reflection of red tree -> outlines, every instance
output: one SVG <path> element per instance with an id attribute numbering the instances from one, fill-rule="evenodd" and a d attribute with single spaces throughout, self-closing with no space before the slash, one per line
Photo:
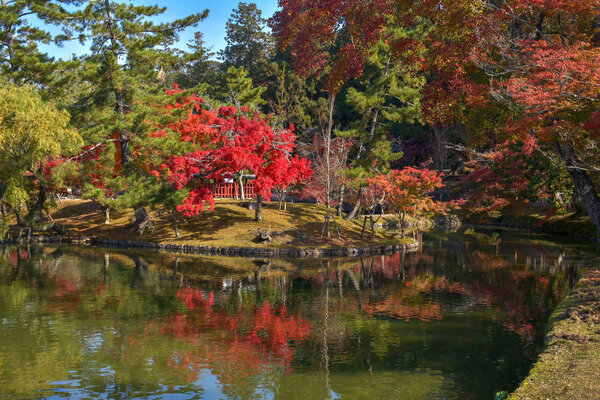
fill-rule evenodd
<path id="1" fill-rule="evenodd" d="M 25 250 L 20 251 L 16 249 L 12 251 L 6 256 L 6 258 L 7 262 L 16 267 L 18 264 L 18 260 L 21 259 L 28 258 L 29 256 L 29 252 Z"/>
<path id="2" fill-rule="evenodd" d="M 214 293 L 210 292 L 205 298 L 203 291 L 196 289 L 186 288 L 179 291 L 176 295 L 185 303 L 187 308 L 196 312 L 195 314 L 178 314 L 172 317 L 169 325 L 163 328 L 163 332 L 173 334 L 179 337 L 187 336 L 198 333 L 204 328 L 223 329 L 233 332 L 237 335 L 242 335 L 237 339 L 248 340 L 263 349 L 278 352 L 282 352 L 290 340 L 304 340 L 310 331 L 310 324 L 297 316 L 289 315 L 287 308 L 282 307 L 277 310 L 271 306 L 269 302 L 265 302 L 262 306 L 249 315 L 239 308 L 236 312 L 216 311 Z M 251 327 L 249 330 L 244 327 Z"/>
<path id="3" fill-rule="evenodd" d="M 389 296 L 381 300 L 370 298 L 364 309 L 369 314 L 383 314 L 387 316 L 408 321 L 412 319 L 418 319 L 422 321 L 440 320 L 444 317 L 441 312 L 441 305 L 438 301 L 428 298 L 427 295 L 440 291 L 451 293 L 466 294 L 467 290 L 459 283 L 451 281 L 444 277 L 438 277 L 430 275 L 421 275 L 402 282 L 402 286 L 396 290 L 392 290 Z"/>
<path id="4" fill-rule="evenodd" d="M 389 298 L 365 307 L 366 312 L 371 315 L 383 314 L 387 316 L 408 321 L 412 319 L 418 319 L 422 321 L 441 320 L 442 318 L 441 309 L 439 304 L 435 302 L 431 302 L 415 304 L 403 304 L 402 300 L 398 302 L 395 297 L 398 296 L 392 296 Z"/>
<path id="5" fill-rule="evenodd" d="M 277 314 L 268 301 L 263 306 L 256 311 L 252 331 L 249 338 L 252 343 L 259 346 L 264 350 L 268 349 L 284 356 L 287 362 L 291 361 L 291 351 L 287 346 L 289 340 L 305 340 L 310 332 L 310 324 L 305 320 L 300 319 L 296 316 L 290 316 L 285 307 L 281 308 Z"/>
<path id="6" fill-rule="evenodd" d="M 418 319 L 426 321 L 442 319 L 441 304 L 436 293 L 448 293 L 473 298 L 479 304 L 495 312 L 493 318 L 506 328 L 528 339 L 540 333 L 535 328 L 544 317 L 549 296 L 555 299 L 562 298 L 564 288 L 560 285 L 553 285 L 550 278 L 525 269 L 512 266 L 510 261 L 505 257 L 476 250 L 465 253 L 465 264 L 471 266 L 462 277 L 457 278 L 460 282 L 451 280 L 444 276 L 435 276 L 435 259 L 429 254 L 412 253 L 377 257 L 357 263 L 352 269 L 352 278 L 364 281 L 365 288 L 360 294 L 362 306 L 355 300 L 346 299 L 344 306 L 346 310 L 363 308 L 369 315 L 381 315 L 404 320 Z M 318 274 L 309 278 L 319 283 L 336 282 L 338 272 L 343 280 L 347 272 L 331 270 L 327 273 Z M 383 289 L 368 289 L 373 281 Z"/>
<path id="7" fill-rule="evenodd" d="M 177 295 L 184 303 L 189 310 L 185 313 L 181 313 L 170 316 L 159 332 L 180 338 L 193 345 L 193 349 L 172 357 L 167 362 L 170 368 L 196 372 L 188 376 L 189 381 L 195 379 L 201 368 L 208 365 L 212 371 L 226 387 L 232 386 L 243 370 L 243 375 L 258 374 L 267 365 L 273 368 L 277 366 L 288 369 L 294 352 L 289 345 L 291 341 L 305 340 L 311 331 L 309 322 L 295 315 L 290 315 L 286 307 L 274 308 L 268 301 L 255 310 L 247 310 L 239 308 L 233 312 L 219 309 L 212 292 L 206 294 L 197 289 L 187 288 L 179 291 Z"/>
<path id="8" fill-rule="evenodd" d="M 178 291 L 176 297 L 180 298 L 185 304 L 188 309 L 197 309 L 201 308 L 208 311 L 213 306 L 214 302 L 214 293 L 210 292 L 207 299 L 204 298 L 203 291 L 195 289 L 189 288 L 185 288 Z"/>
<path id="9" fill-rule="evenodd" d="M 83 299 L 96 298 L 105 291 L 106 287 L 103 281 L 98 278 L 92 279 L 86 279 L 82 281 L 78 279 L 68 278 L 61 276 L 55 276 L 54 281 L 55 290 L 53 294 L 49 299 L 49 311 L 54 313 L 57 312 L 70 312 L 76 310 Z M 102 310 L 93 310 L 92 313 L 96 316 L 102 314 Z"/>
<path id="10" fill-rule="evenodd" d="M 76 283 L 71 279 L 66 279 L 58 276 L 55 280 L 56 289 L 54 294 L 53 299 L 58 300 L 64 301 L 77 302 L 81 301 L 80 293 L 79 295 L 78 288 Z"/>

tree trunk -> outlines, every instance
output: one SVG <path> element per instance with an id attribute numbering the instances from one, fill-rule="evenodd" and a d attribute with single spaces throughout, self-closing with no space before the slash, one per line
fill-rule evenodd
<path id="1" fill-rule="evenodd" d="M 135 260 L 135 268 L 132 277 L 131 284 L 131 288 L 135 289 L 144 288 L 149 277 L 148 270 L 150 265 L 141 257 L 137 257 L 133 260 Z"/>
<path id="2" fill-rule="evenodd" d="M 279 194 L 278 209 L 280 212 L 283 208 L 283 201 L 284 191 L 280 189 Z"/>
<path id="3" fill-rule="evenodd" d="M 402 212 L 401 217 L 401 237 L 403 238 L 405 237 L 405 233 L 406 217 L 406 213 L 404 212 Z"/>
<path id="4" fill-rule="evenodd" d="M 0 199 L 1 201 L 7 189 L 7 185 L 4 183 L 0 181 Z"/>
<path id="5" fill-rule="evenodd" d="M 180 237 L 180 235 L 178 227 L 178 222 L 176 214 L 174 210 L 171 211 L 171 217 L 172 215 L 174 230 L 176 239 Z"/>
<path id="6" fill-rule="evenodd" d="M 256 296 L 257 304 L 260 304 L 262 299 L 261 282 L 261 272 L 259 268 L 258 270 L 256 270 L 254 274 L 255 287 L 256 293 L 255 291 Z"/>
<path id="7" fill-rule="evenodd" d="M 342 218 L 343 205 L 344 201 L 345 187 L 343 184 L 342 187 L 340 189 L 340 195 L 338 200 L 339 200 L 337 209 L 337 213 L 339 218 Z"/>
<path id="8" fill-rule="evenodd" d="M 375 238 L 375 224 L 376 222 L 373 217 L 373 213 L 371 213 L 370 218 L 371 224 L 371 228 L 372 238 Z"/>
<path id="9" fill-rule="evenodd" d="M 259 221 L 258 222 L 262 221 L 262 206 L 263 200 L 262 196 L 258 195 L 257 196 L 255 212 L 255 221 Z"/>
<path id="10" fill-rule="evenodd" d="M 361 239 L 365 238 L 364 237 L 364 235 L 366 227 L 368 217 L 365 214 L 364 218 L 361 232 Z"/>
<path id="11" fill-rule="evenodd" d="M 361 187 L 360 186 L 358 193 L 358 198 L 353 208 L 349 214 L 344 218 L 346 221 L 350 221 L 354 219 L 360 208 L 361 202 L 361 197 L 363 188 Z"/>
<path id="12" fill-rule="evenodd" d="M 6 209 L 6 205 L 4 201 L 2 201 L 4 195 L 7 189 L 7 185 L 4 183 L 0 181 L 0 210 L 1 216 L 2 218 L 6 218 L 7 211 Z"/>
<path id="13" fill-rule="evenodd" d="M 448 127 L 444 127 L 432 126 L 431 131 L 433 140 L 434 168 L 438 171 L 443 171 L 445 167 L 447 155 L 447 151 L 445 143 L 448 139 L 447 135 L 448 131 Z"/>
<path id="14" fill-rule="evenodd" d="M 103 281 L 107 282 L 106 281 L 109 276 L 110 272 L 110 254 L 105 252 L 104 257 L 104 262 L 103 266 L 101 270 L 101 274 Z"/>
<path id="15" fill-rule="evenodd" d="M 40 186 L 36 203 L 30 211 L 26 219 L 25 224 L 28 227 L 30 232 L 36 223 L 41 219 L 45 202 L 47 197 L 46 189 L 44 186 Z M 22 224 L 20 220 L 18 224 Z"/>
<path id="16" fill-rule="evenodd" d="M 326 226 L 327 237 L 330 237 L 329 221 L 331 212 L 331 194 L 332 190 L 331 183 L 331 165 L 330 161 L 331 153 L 331 143 L 333 128 L 333 116 L 336 94 L 330 94 L 328 99 L 329 105 L 328 125 L 327 127 L 325 144 L 326 143 L 325 155 L 326 165 L 326 174 L 327 178 L 326 187 L 326 214 L 325 218 L 324 227 Z"/>
<path id="17" fill-rule="evenodd" d="M 570 144 L 566 144 L 556 143 L 556 148 L 559 155 L 563 161 L 573 181 L 585 208 L 590 218 L 596 226 L 600 235 L 600 198 L 596 189 L 587 171 L 581 168 L 581 164 L 573 148 Z"/>
<path id="18" fill-rule="evenodd" d="M 121 152 L 121 160 L 123 168 L 125 168 L 129 162 L 130 160 L 129 146 L 130 142 L 130 135 L 127 131 L 122 131 L 120 134 Z"/>
<path id="19" fill-rule="evenodd" d="M 244 200 L 245 198 L 244 190 L 243 177 L 242 173 L 240 172 L 238 177 L 240 190 L 240 196 L 241 200 Z"/>
<path id="20" fill-rule="evenodd" d="M 177 273 L 179 265 L 180 259 L 179 257 L 176 257 L 174 264 L 173 271 L 173 278 L 176 278 Z"/>
<path id="21" fill-rule="evenodd" d="M 138 231 L 141 236 L 144 233 L 145 229 L 149 227 L 153 229 L 152 223 L 150 217 L 145 209 L 141 208 L 134 211 L 135 215 L 135 219 L 133 224 L 134 228 Z"/>
<path id="22" fill-rule="evenodd" d="M 104 224 L 106 225 L 110 225 L 110 207 L 106 206 L 101 206 L 101 208 L 104 214 L 105 218 Z"/>

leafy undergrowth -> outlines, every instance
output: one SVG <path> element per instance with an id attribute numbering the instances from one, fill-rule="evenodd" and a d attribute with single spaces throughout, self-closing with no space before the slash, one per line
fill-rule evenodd
<path id="1" fill-rule="evenodd" d="M 551 320 L 551 330 L 547 337 L 547 346 L 529 375 L 521 385 L 508 399 L 515 400 L 554 399 L 574 400 L 598 398 L 600 391 L 600 270 L 589 269 L 582 272 L 582 277 L 569 296 L 565 299 L 554 313 Z"/>
<path id="2" fill-rule="evenodd" d="M 364 240 L 360 239 L 361 221 L 348 222 L 337 218 L 342 238 L 339 240 L 332 225 L 330 238 L 320 238 L 325 210 L 324 206 L 313 204 L 288 204 L 288 211 L 278 211 L 276 203 L 268 203 L 263 206 L 263 222 L 254 222 L 254 211 L 240 206 L 238 201 L 217 201 L 214 211 L 206 210 L 197 217 L 187 219 L 179 218 L 180 239 L 175 238 L 171 216 L 167 213 L 152 215 L 154 230 L 148 230 L 141 236 L 129 227 L 133 219 L 133 211 L 123 212 L 112 212 L 110 225 L 104 225 L 104 217 L 98 205 L 92 201 L 64 200 L 52 214 L 55 221 L 66 226 L 73 235 L 95 236 L 123 240 L 138 240 L 155 242 L 224 247 L 228 246 L 249 247 L 286 248 L 290 247 L 303 248 L 323 248 L 341 246 L 372 246 L 406 242 L 411 240 L 399 238 L 396 233 L 377 230 L 375 239 L 371 239 L 370 234 L 366 234 Z M 282 231 L 293 229 L 300 231 L 304 236 L 304 241 L 294 232 L 280 236 L 272 244 L 260 244 L 255 241 L 258 228 Z"/>

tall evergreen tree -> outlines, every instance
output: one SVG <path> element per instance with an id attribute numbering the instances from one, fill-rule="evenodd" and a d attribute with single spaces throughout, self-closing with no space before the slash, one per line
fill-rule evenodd
<path id="1" fill-rule="evenodd" d="M 173 46 L 182 30 L 194 26 L 208 15 L 207 11 L 170 22 L 157 23 L 152 20 L 163 14 L 167 8 L 155 6 L 141 6 L 126 2 L 118 2 L 110 0 L 92 0 L 84 4 L 77 14 L 80 29 L 91 39 L 91 54 L 85 58 L 84 80 L 89 83 L 88 92 L 73 106 L 73 113 L 87 140 L 100 145 L 112 140 L 116 145 L 115 169 L 122 178 L 122 194 L 129 201 L 120 203 L 136 208 L 136 225 L 146 224 L 148 220 L 144 207 L 148 197 L 143 195 L 145 180 L 147 176 L 142 148 L 151 140 L 149 136 L 153 129 L 152 119 L 160 117 L 154 108 L 163 101 L 166 71 L 172 71 L 181 58 Z M 137 158 L 132 151 L 137 148 Z"/>
<path id="2" fill-rule="evenodd" d="M 62 65 L 40 49 L 40 45 L 53 43 L 60 44 L 70 36 L 69 24 L 72 16 L 64 7 L 69 4 L 73 3 L 77 0 L 37 0 L 33 1 L 13 0 L 1 0 L 0 5 L 0 71 L 5 78 L 19 84 L 27 83 L 34 84 L 46 89 L 54 89 L 60 87 L 65 75 L 54 73 Z M 46 28 L 50 25 L 62 26 L 64 34 L 52 35 Z M 41 22 L 37 27 L 29 22 L 36 17 Z"/>
<path id="3" fill-rule="evenodd" d="M 390 163 L 402 155 L 393 152 L 389 137 L 393 124 L 405 123 L 412 124 L 420 122 L 420 108 L 421 91 L 425 83 L 425 77 L 419 73 L 417 66 L 412 66 L 402 62 L 394 61 L 392 57 L 394 51 L 389 41 L 378 41 L 365 61 L 365 70 L 360 78 L 356 87 L 349 88 L 346 97 L 346 102 L 359 117 L 352 125 L 350 129 L 337 134 L 353 141 L 357 144 L 350 172 L 350 184 L 359 191 L 367 178 L 387 173 L 390 167 Z M 391 38 L 405 37 L 407 32 L 402 28 L 391 25 L 385 29 Z M 346 218 L 352 219 L 358 208 L 358 202 L 353 211 Z"/>
<path id="4" fill-rule="evenodd" d="M 243 67 L 248 71 L 251 78 L 259 85 L 265 83 L 269 63 L 271 59 L 274 48 L 274 42 L 271 34 L 266 31 L 267 21 L 262 17 L 262 13 L 255 3 L 250 3 L 240 2 L 237 7 L 233 12 L 226 25 L 226 40 L 227 44 L 224 50 L 219 53 L 219 57 L 223 60 L 223 65 L 225 70 L 232 66 L 237 67 Z"/>
<path id="5" fill-rule="evenodd" d="M 261 105 L 266 103 L 262 96 L 266 89 L 265 87 L 255 86 L 251 77 L 248 76 L 248 71 L 242 67 L 237 68 L 233 66 L 229 68 L 225 77 L 227 90 L 227 93 L 224 99 L 225 101 L 234 105 L 235 107 L 240 108 L 244 106 L 248 107 L 252 111 L 257 111 Z"/>
<path id="6" fill-rule="evenodd" d="M 215 54 L 206 44 L 204 40 L 204 36 L 202 32 L 196 32 L 193 39 L 188 43 L 189 52 L 183 55 L 183 64 L 181 70 L 176 73 L 174 80 L 181 88 L 186 89 L 199 86 L 198 92 L 210 94 L 213 86 L 219 84 L 222 79 L 219 62 L 212 59 Z"/>
<path id="7" fill-rule="evenodd" d="M 317 79 L 310 77 L 303 77 L 296 73 L 288 61 L 282 54 L 276 55 L 276 62 L 271 64 L 269 75 L 270 84 L 268 86 L 264 96 L 267 101 L 269 111 L 276 115 L 278 124 L 283 127 L 287 127 L 291 124 L 296 127 L 296 135 L 300 138 L 311 140 L 314 134 L 312 131 L 316 120 L 315 111 L 317 107 Z M 303 137 L 309 133 L 311 137 Z"/>

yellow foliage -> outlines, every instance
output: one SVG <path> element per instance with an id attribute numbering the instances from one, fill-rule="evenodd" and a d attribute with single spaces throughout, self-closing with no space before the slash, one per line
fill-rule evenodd
<path id="1" fill-rule="evenodd" d="M 44 102 L 34 87 L 26 85 L 20 86 L 2 81 L 0 85 L 0 166 L 0 175 L 3 179 L 20 178 L 24 172 L 33 170 L 49 158 L 65 155 L 81 147 L 82 140 L 77 131 L 69 127 L 70 116 L 66 111 L 57 109 L 54 105 L 48 102 Z"/>

